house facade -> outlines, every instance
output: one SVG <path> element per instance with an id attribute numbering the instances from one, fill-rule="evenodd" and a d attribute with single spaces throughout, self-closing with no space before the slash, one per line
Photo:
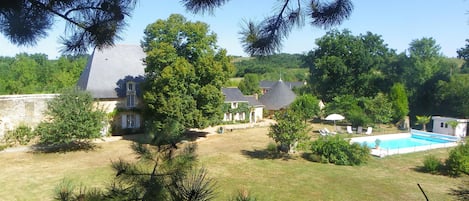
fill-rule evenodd
<path id="1" fill-rule="evenodd" d="M 113 47 L 100 50 L 96 49 L 89 58 L 86 66 L 79 79 L 77 86 L 82 89 L 90 92 L 97 102 L 97 106 L 102 108 L 108 113 L 113 114 L 110 126 L 113 134 L 119 134 L 140 132 L 142 128 L 142 122 L 141 113 L 143 102 L 139 97 L 142 97 L 141 92 L 140 85 L 144 79 L 144 74 L 145 64 L 144 60 L 146 56 L 141 47 L 137 45 L 116 45 Z"/>
<path id="2" fill-rule="evenodd" d="M 433 132 L 435 133 L 451 135 L 463 138 L 464 137 L 466 137 L 468 130 L 468 125 L 469 119 L 460 119 L 449 117 L 436 116 L 432 116 L 433 124 Z M 450 124 L 452 123 L 450 122 L 457 122 L 456 127 L 453 128 Z"/>
<path id="3" fill-rule="evenodd" d="M 247 96 L 243 95 L 241 91 L 237 88 L 222 88 L 222 92 L 225 97 L 223 112 L 224 112 L 223 121 L 228 122 L 228 121 L 235 122 L 244 122 L 255 123 L 263 119 L 263 105 L 259 102 L 255 96 Z"/>

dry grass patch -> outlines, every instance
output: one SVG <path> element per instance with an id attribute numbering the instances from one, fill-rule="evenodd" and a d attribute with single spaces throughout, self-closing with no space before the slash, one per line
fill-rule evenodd
<path id="1" fill-rule="evenodd" d="M 95 187 L 105 185 L 115 174 L 110 167 L 111 161 L 120 158 L 131 160 L 135 158 L 133 153 L 129 146 L 131 142 L 123 140 L 119 141 L 98 144 L 98 148 L 93 151 L 80 151 L 65 153 L 32 153 L 24 152 L 0 153 L 0 187 L 0 200 L 50 200 L 53 198 L 54 188 L 65 178 L 72 180 L 79 184 L 81 183 L 88 187 Z"/>

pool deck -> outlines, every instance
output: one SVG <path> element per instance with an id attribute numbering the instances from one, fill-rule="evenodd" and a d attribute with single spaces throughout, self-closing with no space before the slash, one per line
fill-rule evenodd
<path id="1" fill-rule="evenodd" d="M 371 149 L 371 153 L 373 156 L 382 157 L 398 154 L 402 154 L 423 151 L 433 149 L 441 148 L 445 148 L 457 146 L 459 144 L 456 142 L 449 142 L 447 143 L 441 143 L 429 145 L 418 146 L 406 148 L 402 148 L 392 149 L 381 148 L 375 149 L 376 148 Z M 412 135 L 409 133 L 400 133 L 398 134 L 378 135 L 372 136 L 360 137 L 356 137 L 351 139 L 351 143 L 355 142 L 368 141 L 373 141 L 379 138 L 380 139 L 393 139 L 400 138 L 409 137 Z"/>

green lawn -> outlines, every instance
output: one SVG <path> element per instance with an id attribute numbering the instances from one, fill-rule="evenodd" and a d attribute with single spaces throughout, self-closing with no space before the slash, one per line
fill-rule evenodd
<path id="1" fill-rule="evenodd" d="M 268 129 L 262 128 L 240 131 L 215 136 L 199 143 L 200 158 L 201 164 L 208 168 L 211 175 L 216 178 L 220 187 L 218 200 L 226 200 L 240 189 L 247 189 L 262 200 L 425 200 L 417 185 L 418 182 L 425 191 L 430 200 L 455 200 L 454 196 L 450 195 L 452 189 L 459 188 L 467 177 L 455 178 L 439 175 L 433 175 L 417 171 L 422 162 L 425 155 L 433 154 L 442 159 L 447 157 L 449 149 L 441 149 L 403 155 L 392 156 L 385 158 L 373 158 L 368 164 L 361 166 L 339 166 L 328 164 L 322 164 L 308 161 L 299 156 L 287 160 L 283 159 L 267 159 L 262 157 L 264 150 L 269 140 L 265 135 Z"/>
<path id="2" fill-rule="evenodd" d="M 268 128 L 256 128 L 247 130 L 237 130 L 219 135 L 213 135 L 198 142 L 199 146 L 198 152 L 200 164 L 208 169 L 210 176 L 216 179 L 218 187 L 217 200 L 226 200 L 240 189 L 247 189 L 260 200 L 425 200 L 416 183 L 420 183 L 430 200 L 453 200 L 457 198 L 451 195 L 453 189 L 459 188 L 468 177 L 455 178 L 418 172 L 416 169 L 420 166 L 425 155 L 433 154 L 442 159 L 447 157 L 448 149 L 442 149 L 383 158 L 374 158 L 366 165 L 354 167 L 315 163 L 304 159 L 299 155 L 288 159 L 270 159 L 264 158 L 264 149 L 270 140 L 266 135 Z M 94 151 L 51 154 L 25 153 L 0 153 L 0 200 L 51 200 L 54 187 L 64 178 L 70 179 L 88 186 L 101 186 L 110 181 L 114 174 L 109 166 L 111 161 L 120 158 L 131 159 L 135 157 L 129 149 L 130 141 L 118 141 L 99 144 L 100 148 Z"/>

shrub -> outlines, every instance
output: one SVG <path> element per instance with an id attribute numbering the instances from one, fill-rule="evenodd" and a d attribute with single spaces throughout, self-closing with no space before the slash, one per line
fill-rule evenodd
<path id="1" fill-rule="evenodd" d="M 469 174 L 469 144 L 462 144 L 451 150 L 448 159 L 445 161 L 447 170 L 448 170 L 448 174 L 452 176 L 460 176 L 461 173 Z"/>
<path id="2" fill-rule="evenodd" d="M 9 147 L 8 145 L 4 144 L 2 144 L 4 145 L 0 144 L 0 151 L 4 150 Z"/>
<path id="3" fill-rule="evenodd" d="M 351 145 L 349 141 L 338 135 L 335 136 L 330 136 L 322 137 L 312 143 L 311 148 L 313 154 L 317 155 L 317 157 L 320 161 L 324 161 L 338 165 L 359 165 L 367 162 L 370 156 L 370 148 L 363 146 L 355 143 Z"/>
<path id="4" fill-rule="evenodd" d="M 269 144 L 268 142 L 267 149 L 266 147 L 267 152 L 271 153 L 275 153 L 275 154 L 279 152 L 277 144 L 276 144 L 272 142 L 270 142 Z"/>
<path id="5" fill-rule="evenodd" d="M 8 131 L 4 137 L 7 144 L 12 145 L 16 144 L 25 145 L 29 143 L 35 136 L 34 133 L 31 128 L 25 125 L 21 125 L 19 126 L 13 130 Z"/>
<path id="6" fill-rule="evenodd" d="M 438 172 L 443 165 L 442 163 L 436 156 L 432 155 L 427 155 L 429 156 L 426 156 L 423 163 L 424 163 L 423 169 L 426 173 L 427 172 L 434 174 Z"/>
<path id="7" fill-rule="evenodd" d="M 72 89 L 63 93 L 49 102 L 46 114 L 51 117 L 51 121 L 42 121 L 35 130 L 42 143 L 54 145 L 69 145 L 77 143 L 87 143 L 91 139 L 98 138 L 101 136 L 100 131 L 103 128 L 105 120 L 105 113 L 93 105 L 93 99 L 90 93 L 76 89 Z"/>

